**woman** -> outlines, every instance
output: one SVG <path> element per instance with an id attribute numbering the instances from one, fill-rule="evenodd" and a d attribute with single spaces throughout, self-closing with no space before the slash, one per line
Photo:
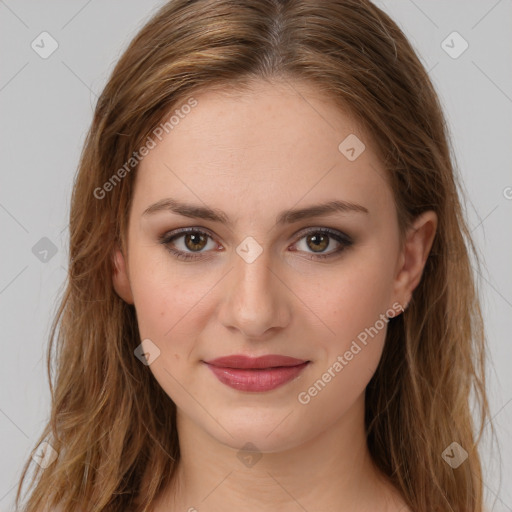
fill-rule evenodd
<path id="1" fill-rule="evenodd" d="M 45 441 L 38 477 L 24 510 L 144 511 L 183 510 L 282 510 L 482 511 L 481 467 L 477 447 L 488 413 L 484 374 L 484 333 L 468 253 L 474 249 L 461 209 L 443 115 L 433 86 L 405 36 L 387 15 L 367 0 L 172 1 L 162 7 L 138 34 L 119 61 L 98 102 L 73 191 L 70 224 L 70 265 L 68 286 L 52 330 L 48 366 L 54 339 L 58 342 L 56 380 L 52 390 L 52 417 L 37 445 Z M 473 421 L 468 402 L 472 390 L 481 404 L 478 419 Z"/>

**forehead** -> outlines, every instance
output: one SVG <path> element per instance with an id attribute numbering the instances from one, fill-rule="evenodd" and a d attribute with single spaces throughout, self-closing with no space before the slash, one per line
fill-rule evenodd
<path id="1" fill-rule="evenodd" d="M 354 118 L 337 106 L 312 85 L 292 82 L 269 83 L 262 81 L 253 84 L 246 90 L 219 89 L 205 90 L 192 95 L 196 103 L 194 107 L 180 110 L 180 105 L 187 105 L 187 98 L 175 105 L 167 117 L 176 112 L 173 126 L 141 162 L 137 174 L 136 195 L 144 201 L 159 200 L 167 195 L 198 199 L 217 206 L 229 197 L 244 197 L 243 206 L 256 208 L 264 203 L 270 207 L 276 201 L 294 204 L 303 198 L 310 200 L 325 199 L 325 194 L 344 196 L 348 200 L 361 200 L 360 192 L 382 194 L 385 173 L 369 141 Z"/>
<path id="2" fill-rule="evenodd" d="M 335 104 L 311 83 L 283 81 L 272 83 L 258 80 L 242 90 L 236 89 L 208 89 L 193 95 L 197 104 L 188 114 L 180 116 L 179 124 L 173 127 L 167 138 L 170 147 L 174 138 L 175 146 L 183 142 L 183 138 L 187 138 L 187 143 L 201 150 L 196 156 L 207 153 L 210 149 L 218 153 L 232 150 L 273 152 L 273 159 L 282 155 L 288 159 L 293 159 L 294 155 L 309 154 L 308 148 L 314 147 L 323 149 L 326 154 L 337 155 L 340 138 L 343 134 L 355 133 L 362 139 L 367 139 L 354 118 Z M 172 111 L 178 111 L 187 100 L 183 99 Z M 282 150 L 294 150 L 289 154 L 284 154 Z"/>

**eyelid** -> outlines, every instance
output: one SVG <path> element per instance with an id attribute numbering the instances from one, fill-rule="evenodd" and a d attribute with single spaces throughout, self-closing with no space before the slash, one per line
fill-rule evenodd
<path id="1" fill-rule="evenodd" d="M 315 227 L 311 227 L 305 228 L 296 233 L 293 237 L 297 239 L 297 241 L 309 234 L 318 232 L 325 233 L 336 239 L 337 238 L 341 238 L 343 242 L 348 245 L 353 243 L 352 239 L 349 235 L 338 229 L 332 228 L 325 226 L 321 227 L 317 226 Z"/>
<path id="2" fill-rule="evenodd" d="M 189 233 L 198 233 L 206 235 L 219 245 L 222 245 L 212 233 L 211 231 L 206 228 L 198 227 L 193 227 L 179 228 L 175 230 L 168 231 L 158 237 L 158 241 L 163 244 L 167 244 L 176 239 Z"/>
<path id="3" fill-rule="evenodd" d="M 352 243 L 353 241 L 351 236 L 344 232 L 336 228 L 332 228 L 327 226 L 311 226 L 301 229 L 292 236 L 297 240 L 312 232 L 325 232 L 329 234 L 343 238 L 346 243 Z M 203 233 L 209 236 L 220 245 L 221 245 L 216 236 L 207 228 L 196 226 L 189 226 L 191 227 L 180 228 L 168 231 L 159 236 L 159 241 L 176 237 L 180 235 L 189 233 L 190 232 L 198 232 Z"/>
<path id="4" fill-rule="evenodd" d="M 307 235 L 311 233 L 322 233 L 327 235 L 332 238 L 343 247 L 331 251 L 327 253 L 307 253 L 312 257 L 308 259 L 317 260 L 325 259 L 335 256 L 352 245 L 353 241 L 351 237 L 338 229 L 332 228 L 325 226 L 310 226 L 300 230 L 294 234 L 294 241 L 292 245 L 296 244 Z M 208 251 L 204 252 L 197 252 L 197 253 L 172 249 L 167 245 L 176 239 L 189 233 L 198 233 L 203 234 L 209 237 L 217 244 L 223 246 L 211 232 L 209 229 L 195 226 L 191 227 L 181 228 L 167 232 L 159 237 L 159 242 L 165 246 L 172 253 L 176 255 L 178 254 L 189 255 L 190 260 L 208 257 Z"/>

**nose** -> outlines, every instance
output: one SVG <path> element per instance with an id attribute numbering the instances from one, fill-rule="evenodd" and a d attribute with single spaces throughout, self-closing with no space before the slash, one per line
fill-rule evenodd
<path id="1" fill-rule="evenodd" d="M 219 320 L 227 329 L 240 331 L 244 338 L 254 340 L 263 338 L 284 328 L 290 323 L 292 306 L 291 302 L 293 294 L 287 286 L 282 271 L 280 273 L 278 265 L 273 265 L 268 251 L 263 251 L 254 261 L 250 262 L 237 254 L 234 255 L 233 262 L 234 267 L 224 281 L 223 300 L 219 312 Z"/>

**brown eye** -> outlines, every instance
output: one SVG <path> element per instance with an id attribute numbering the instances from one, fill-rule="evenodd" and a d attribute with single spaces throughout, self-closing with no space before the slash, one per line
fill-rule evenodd
<path id="1" fill-rule="evenodd" d="M 212 236 L 208 233 L 196 228 L 186 228 L 163 235 L 158 239 L 165 247 L 170 252 L 178 259 L 185 261 L 190 261 L 211 256 L 207 248 L 208 242 L 212 242 L 210 249 L 215 249 L 216 245 Z M 320 228 L 316 229 L 311 229 L 302 235 L 294 245 L 294 247 L 303 243 L 304 247 L 291 249 L 294 252 L 303 252 L 310 255 L 308 258 L 312 260 L 330 258 L 340 253 L 353 244 L 351 238 L 347 235 L 339 231 L 328 228 Z M 328 247 L 332 249 L 327 252 Z"/>
<path id="2" fill-rule="evenodd" d="M 214 246 L 210 248 L 215 248 L 215 244 L 211 235 L 201 230 L 194 228 L 188 228 L 169 234 L 165 234 L 159 239 L 166 249 L 178 258 L 178 259 L 186 261 L 197 259 L 202 257 L 202 253 L 209 252 L 204 250 L 210 240 Z"/>
<path id="3" fill-rule="evenodd" d="M 194 232 L 196 233 L 191 233 L 184 235 L 184 243 L 186 247 L 192 251 L 199 251 L 203 249 L 206 245 L 207 241 L 207 237 L 199 232 Z"/>
<path id="4" fill-rule="evenodd" d="M 324 234 L 315 234 L 306 236 L 306 241 L 307 245 L 315 251 L 322 252 L 329 246 L 329 237 Z"/>
<path id="5" fill-rule="evenodd" d="M 304 234 L 296 243 L 299 247 L 294 250 L 311 254 L 308 259 L 325 259 L 336 255 L 352 245 L 353 243 L 349 236 L 341 232 L 328 228 L 320 228 L 318 229 L 310 230 Z M 326 252 L 326 251 L 330 246 L 334 246 L 331 251 Z M 303 247 L 300 247 L 302 240 L 304 240 Z M 334 244 L 331 244 L 332 240 L 334 240 Z"/>

